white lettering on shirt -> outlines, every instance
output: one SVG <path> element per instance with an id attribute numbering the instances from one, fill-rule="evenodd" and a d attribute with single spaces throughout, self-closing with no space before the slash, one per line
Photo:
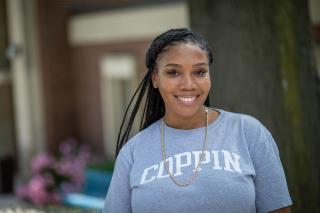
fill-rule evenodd
<path id="1" fill-rule="evenodd" d="M 231 164 L 233 168 L 233 169 L 238 172 L 241 173 L 243 172 L 241 170 L 240 167 L 239 159 L 240 161 L 240 156 L 234 153 L 229 154 L 231 153 L 229 152 L 225 150 L 220 150 L 223 152 L 225 165 L 224 170 L 230 171 L 234 171 L 231 168 Z M 231 154 L 235 157 L 233 159 L 231 155 Z"/>
<path id="2" fill-rule="evenodd" d="M 213 166 L 214 164 L 213 169 L 219 170 L 223 168 L 220 166 L 219 157 L 219 152 L 221 151 L 212 151 L 213 157 Z"/>
<path id="3" fill-rule="evenodd" d="M 152 166 L 145 169 L 141 178 L 140 185 L 141 183 L 141 185 L 152 181 L 157 177 L 155 176 L 150 177 L 147 181 L 147 176 L 149 171 L 152 169 L 154 170 L 158 169 L 158 165 L 152 165 Z"/>
<path id="4" fill-rule="evenodd" d="M 158 179 L 161 178 L 169 177 L 169 175 L 164 167 L 164 161 L 161 161 L 159 168 L 159 171 L 157 177 Z M 167 166 L 169 170 L 169 171 L 172 175 L 173 171 L 173 159 L 174 158 L 170 157 L 166 159 L 166 162 L 168 162 L 169 166 Z M 168 174 L 164 175 L 164 173 L 165 172 Z"/>
<path id="5" fill-rule="evenodd" d="M 174 156 L 176 160 L 176 174 L 175 172 L 174 176 L 178 176 L 183 174 L 181 170 L 184 167 L 190 166 L 191 164 L 191 153 L 189 152 L 183 152 L 185 153 L 181 153 L 174 155 Z M 182 157 L 186 156 L 185 161 L 187 162 L 183 163 L 182 162 Z"/>
<path id="6" fill-rule="evenodd" d="M 200 160 L 200 156 L 202 152 L 203 151 L 193 151 L 192 154 L 193 152 L 194 160 L 194 170 L 193 170 L 195 173 L 196 169 L 196 168 Z M 202 164 L 209 163 L 210 161 L 210 155 L 209 151 L 204 151 L 204 156 L 205 156 L 200 163 L 201 164 Z M 200 165 L 198 169 L 199 172 L 201 169 L 201 165 Z"/>
<path id="7" fill-rule="evenodd" d="M 240 156 L 232 152 L 225 150 L 214 150 L 210 152 L 205 150 L 204 157 L 200 163 L 201 165 L 206 164 L 212 162 L 213 165 L 212 170 L 222 170 L 230 172 L 235 172 L 242 173 L 241 166 Z M 195 167 L 198 165 L 202 151 L 194 151 L 188 152 L 178 153 L 166 159 L 167 165 L 170 173 L 176 176 L 184 175 L 183 174 L 182 170 L 190 168 L 195 172 Z M 152 165 L 144 170 L 141 177 L 140 184 L 144 184 L 163 178 L 168 178 L 169 176 L 164 166 L 164 161 L 161 161 L 160 163 Z M 223 167 L 219 164 L 224 161 L 224 165 Z M 173 174 L 174 170 L 176 172 Z M 201 169 L 199 166 L 199 170 Z"/>

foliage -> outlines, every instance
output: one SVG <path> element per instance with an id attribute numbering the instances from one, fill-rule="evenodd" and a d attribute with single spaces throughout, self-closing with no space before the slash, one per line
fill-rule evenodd
<path id="1" fill-rule="evenodd" d="M 108 171 L 112 172 L 114 170 L 114 166 L 115 162 L 113 161 L 105 160 L 107 161 L 104 161 L 97 163 L 89 165 L 88 164 L 88 168 L 97 170 L 102 171 Z"/>
<path id="2" fill-rule="evenodd" d="M 83 185 L 85 168 L 88 162 L 90 155 L 88 148 L 84 145 L 78 146 L 76 139 L 70 138 L 59 145 L 59 156 L 53 156 L 46 152 L 39 153 L 32 161 L 31 166 L 31 179 L 24 185 L 19 187 L 16 194 L 21 198 L 37 205 L 46 205 L 60 202 L 62 198 L 66 193 L 80 191 Z"/>

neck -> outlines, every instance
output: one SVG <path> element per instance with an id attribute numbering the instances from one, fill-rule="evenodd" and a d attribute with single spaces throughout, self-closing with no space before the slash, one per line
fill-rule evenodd
<path id="1" fill-rule="evenodd" d="M 173 128 L 180 129 L 187 129 L 185 130 L 203 127 L 206 125 L 206 114 L 205 109 L 203 106 L 195 115 L 189 116 L 184 116 L 174 115 L 167 113 L 165 114 L 164 118 L 165 124 Z"/>

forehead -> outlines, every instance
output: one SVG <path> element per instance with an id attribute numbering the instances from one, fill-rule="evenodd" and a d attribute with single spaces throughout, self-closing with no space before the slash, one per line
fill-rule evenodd
<path id="1" fill-rule="evenodd" d="M 194 63 L 208 63 L 208 57 L 206 52 L 197 45 L 192 43 L 176 43 L 178 44 L 171 45 L 167 47 L 166 48 L 162 53 L 160 53 L 157 59 L 157 65 L 159 66 L 164 65 L 168 63 L 175 63 L 179 64 Z"/>

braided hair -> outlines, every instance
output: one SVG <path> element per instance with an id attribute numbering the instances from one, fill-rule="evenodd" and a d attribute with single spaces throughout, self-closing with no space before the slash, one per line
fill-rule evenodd
<path id="1" fill-rule="evenodd" d="M 144 96 L 147 90 L 146 98 L 142 113 L 140 124 L 140 131 L 146 128 L 165 115 L 165 107 L 164 102 L 160 94 L 159 90 L 153 87 L 151 77 L 153 72 L 156 68 L 157 57 L 170 46 L 180 43 L 191 43 L 198 46 L 207 54 L 209 65 L 212 63 L 213 59 L 212 52 L 206 40 L 189 29 L 185 28 L 180 28 L 178 29 L 171 29 L 157 36 L 152 42 L 146 54 L 145 64 L 147 68 L 147 72 L 133 95 L 125 112 L 124 118 L 123 118 L 117 140 L 116 155 L 117 156 L 121 148 L 128 140 L 129 135 L 136 116 Z M 128 122 L 125 127 L 125 122 L 130 109 L 132 110 Z M 205 106 L 209 106 L 209 95 L 205 102 Z M 131 107 L 135 99 L 135 102 L 133 108 Z"/>

